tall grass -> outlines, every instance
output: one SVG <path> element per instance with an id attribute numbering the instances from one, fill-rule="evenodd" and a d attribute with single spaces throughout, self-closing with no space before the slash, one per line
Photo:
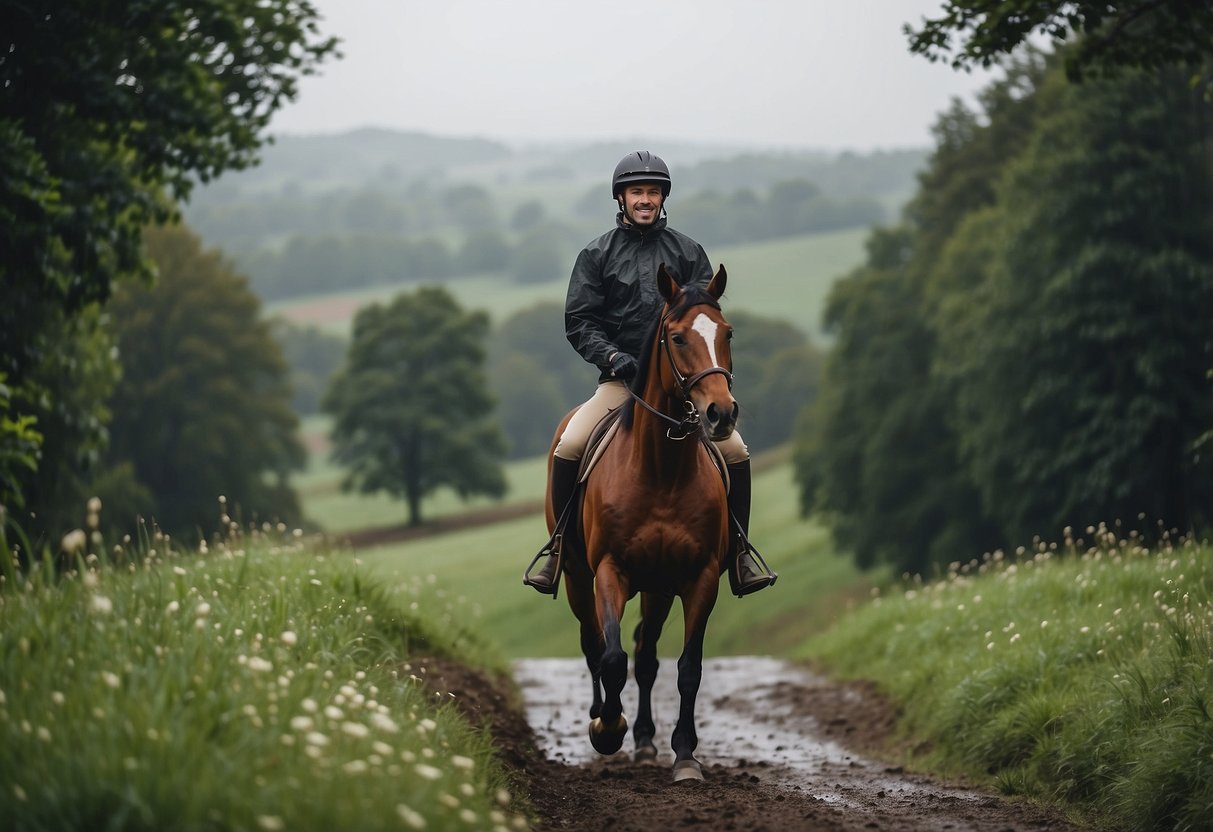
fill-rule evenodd
<path id="1" fill-rule="evenodd" d="M 269 830 L 525 828 L 486 736 L 460 719 L 447 696 L 429 696 L 421 683 L 423 655 L 448 654 L 490 664 L 490 651 L 420 579 L 387 587 L 366 575 L 347 555 L 316 551 L 290 540 L 237 540 L 207 554 L 164 552 L 162 539 L 137 559 L 112 564 L 91 555 L 66 573 L 40 565 L 23 574 L 5 562 L 0 600 L 0 814 L 6 830 L 91 830 L 232 829 Z"/>
<path id="2" fill-rule="evenodd" d="M 1213 548 L 1164 535 L 1151 547 L 1139 535 L 1102 527 L 1087 529 L 1088 543 L 1068 536 L 1061 545 L 1037 544 L 1036 549 L 1008 559 L 999 553 L 954 568 L 938 582 L 912 584 L 853 613 L 832 631 L 810 642 L 806 650 L 840 673 L 875 679 L 904 706 L 906 733 L 934 742 L 926 762 L 952 771 L 986 772 L 1004 791 L 1074 804 L 1120 828 L 1198 830 L 1213 824 Z"/>

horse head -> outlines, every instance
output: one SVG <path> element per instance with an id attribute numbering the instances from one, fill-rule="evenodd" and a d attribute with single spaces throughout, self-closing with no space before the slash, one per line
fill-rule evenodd
<path id="1" fill-rule="evenodd" d="M 731 392 L 733 379 L 731 350 L 732 328 L 722 314 L 718 300 L 724 294 L 728 274 L 722 264 L 706 288 L 695 285 L 682 286 L 662 263 L 657 276 L 657 286 L 666 303 L 658 333 L 659 349 L 666 357 L 665 361 L 658 357 L 661 384 L 670 398 L 690 403 L 701 417 L 703 425 L 712 440 L 727 439 L 735 430 L 739 407 Z"/>

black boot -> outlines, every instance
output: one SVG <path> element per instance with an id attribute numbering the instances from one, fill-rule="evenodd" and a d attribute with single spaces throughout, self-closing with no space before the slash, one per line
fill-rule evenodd
<path id="1" fill-rule="evenodd" d="M 740 598 L 774 584 L 778 575 L 767 568 L 765 563 L 749 543 L 747 538 L 751 503 L 751 469 L 749 459 L 739 463 L 729 464 L 730 489 L 728 497 L 728 506 L 737 527 L 731 526 L 731 541 L 728 567 L 730 586 L 733 593 Z"/>
<path id="2" fill-rule="evenodd" d="M 566 533 L 572 517 L 569 505 L 577 485 L 577 477 L 580 466 L 580 460 L 568 460 L 554 455 L 552 462 L 551 477 L 551 488 L 554 511 L 558 519 L 557 528 L 552 538 L 533 559 L 524 576 L 523 583 L 544 594 L 555 595 L 557 591 L 557 581 L 559 576 L 560 556 L 557 540 Z M 531 574 L 531 570 L 540 559 L 544 559 L 544 564 L 538 572 Z M 570 513 L 566 518 L 566 508 Z"/>

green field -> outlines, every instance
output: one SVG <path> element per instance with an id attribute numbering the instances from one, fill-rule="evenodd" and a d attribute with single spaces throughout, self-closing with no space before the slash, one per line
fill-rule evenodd
<path id="1" fill-rule="evenodd" d="M 708 252 L 715 266 L 723 262 L 731 276 L 725 306 L 793 322 L 810 336 L 820 337 L 821 312 L 827 294 L 834 281 L 861 262 L 868 229 L 853 229 L 844 231 L 800 236 L 754 244 L 724 247 Z M 521 285 L 500 274 L 468 276 L 443 283 L 465 307 L 486 310 L 495 322 L 542 301 L 563 303 L 566 287 L 563 281 L 541 284 Z M 415 286 L 393 285 L 301 298 L 267 305 L 267 311 L 299 323 L 316 324 L 329 331 L 347 334 L 354 311 L 361 305 L 384 301 Z"/>

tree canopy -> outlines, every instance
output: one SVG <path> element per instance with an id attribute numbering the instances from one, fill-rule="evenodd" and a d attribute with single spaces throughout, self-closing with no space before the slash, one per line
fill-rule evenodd
<path id="1" fill-rule="evenodd" d="M 452 487 L 462 498 L 478 493 L 501 497 L 507 487 L 500 464 L 506 446 L 493 415 L 494 404 L 484 373 L 484 346 L 490 321 L 485 313 L 464 311 L 449 292 L 440 287 L 423 287 L 411 293 L 403 293 L 389 304 L 375 304 L 361 310 L 356 316 L 345 368 L 337 375 L 322 405 L 333 417 L 334 459 L 350 468 L 346 486 L 370 494 L 381 490 L 406 501 L 410 525 L 421 523 L 421 498 L 443 485 Z"/>
<path id="2" fill-rule="evenodd" d="M 1213 5 L 1189 0 L 1131 0 L 1127 2 L 1066 2 L 1062 0 L 974 0 L 958 2 L 948 1 L 939 17 L 925 18 L 919 27 L 905 26 L 911 50 L 934 61 L 949 60 L 954 68 L 970 68 L 975 65 L 990 66 L 1009 54 L 1034 35 L 1061 41 L 1077 38 L 1079 45 L 1066 56 L 1070 77 L 1080 77 L 1088 70 L 1100 75 L 1121 67 L 1157 69 L 1179 63 L 1198 64 L 1213 53 Z"/>
<path id="3" fill-rule="evenodd" d="M 838 537 L 865 565 L 884 560 L 912 573 L 1064 531 L 1117 520 L 1191 530 L 1209 529 L 1213 472 L 1198 446 L 1213 420 L 1208 368 L 1213 365 L 1213 344 L 1201 322 L 1213 314 L 1213 173 L 1208 156 L 1213 107 L 1179 70 L 1130 70 L 1078 86 L 1067 83 L 1061 57 L 1020 62 L 982 94 L 983 113 L 956 104 L 936 125 L 937 148 L 899 227 L 877 230 L 869 240 L 867 262 L 835 287 L 825 314 L 836 337 L 819 406 L 801 423 L 795 465 L 805 508 L 828 518 Z"/>
<path id="4" fill-rule="evenodd" d="M 73 339 L 63 337 L 66 330 L 86 339 L 77 318 L 89 307 L 107 300 L 118 277 L 149 274 L 140 241 L 144 227 L 173 217 L 176 200 L 188 197 L 195 183 L 254 163 L 272 113 L 296 95 L 298 79 L 335 51 L 336 41 L 318 34 L 315 7 L 305 0 L 200 0 L 188 3 L 159 0 L 134 0 L 122 3 L 63 0 L 52 5 L 5 3 L 0 39 L 0 247 L 5 253 L 0 265 L 0 371 L 8 382 L 11 419 L 54 411 L 64 424 L 87 427 L 105 421 L 96 397 L 71 403 L 56 380 L 55 367 L 70 364 Z M 48 439 L 37 465 L 47 468 L 46 455 L 79 456 L 79 448 L 52 445 Z M 16 458 L 12 445 L 0 451 L 0 466 Z M 9 431 L 3 431 L 0 442 L 28 442 Z M 4 490 L 0 503 L 11 505 L 21 497 Z M 0 471 L 0 482 L 9 481 L 9 471 Z"/>
<path id="5" fill-rule="evenodd" d="M 226 497 L 227 513 L 234 518 L 298 522 L 300 509 L 287 481 L 288 473 L 303 466 L 305 455 L 297 437 L 298 419 L 291 408 L 287 366 L 269 323 L 261 318 L 261 302 L 217 250 L 204 250 L 198 238 L 180 226 L 146 231 L 147 249 L 159 275 L 154 287 L 128 282 L 121 284 L 108 309 L 124 372 L 112 399 L 111 441 L 105 470 L 128 464 L 139 493 L 154 495 L 154 502 L 131 506 L 124 496 L 133 490 L 107 476 L 101 495 L 108 516 L 130 528 L 136 512 L 175 534 L 206 535 L 218 526 L 218 497 Z"/>

